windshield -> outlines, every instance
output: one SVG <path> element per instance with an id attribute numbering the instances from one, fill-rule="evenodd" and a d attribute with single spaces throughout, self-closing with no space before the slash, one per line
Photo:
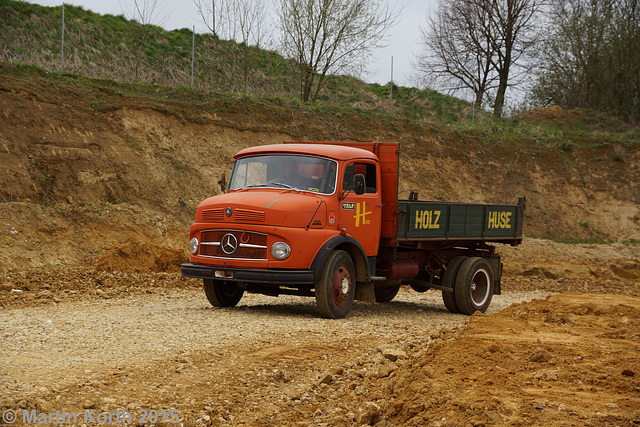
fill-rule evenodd
<path id="1" fill-rule="evenodd" d="M 324 194 L 331 194 L 335 191 L 336 181 L 337 161 L 315 157 L 299 155 L 263 155 L 238 159 L 235 164 L 230 182 L 229 189 L 235 190 L 239 189 L 260 187 L 275 188 L 285 188 L 308 191 Z"/>

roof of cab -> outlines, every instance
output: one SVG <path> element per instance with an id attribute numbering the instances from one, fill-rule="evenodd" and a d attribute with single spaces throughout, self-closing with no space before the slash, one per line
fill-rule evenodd
<path id="1" fill-rule="evenodd" d="M 327 157 L 336 160 L 346 160 L 355 158 L 377 160 L 377 156 L 371 152 L 360 148 L 345 146 L 326 144 L 315 144 L 294 143 L 290 144 L 278 144 L 250 147 L 240 151 L 233 157 L 236 159 L 242 157 L 265 154 L 300 154 Z"/>

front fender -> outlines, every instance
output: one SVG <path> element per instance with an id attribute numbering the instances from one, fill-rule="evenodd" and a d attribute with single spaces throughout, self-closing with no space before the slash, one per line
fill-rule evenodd
<path id="1" fill-rule="evenodd" d="M 316 255 L 311 265 L 311 269 L 314 273 L 315 282 L 318 283 L 321 279 L 329 256 L 334 250 L 339 249 L 346 250 L 351 256 L 356 267 L 357 281 L 365 281 L 367 275 L 371 275 L 370 266 L 365 250 L 357 240 L 350 236 L 339 235 L 333 237 L 324 243 Z"/>

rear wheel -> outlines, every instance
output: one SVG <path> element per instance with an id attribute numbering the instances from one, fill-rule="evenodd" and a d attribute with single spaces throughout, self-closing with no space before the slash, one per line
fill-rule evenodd
<path id="1" fill-rule="evenodd" d="M 399 291 L 400 287 L 399 285 L 395 285 L 397 286 L 377 287 L 374 288 L 376 302 L 380 303 L 384 303 L 392 301 L 395 297 Z"/>
<path id="2" fill-rule="evenodd" d="M 457 276 L 455 286 L 455 298 L 460 312 L 470 315 L 477 311 L 484 312 L 488 307 L 492 298 L 494 288 L 493 275 L 490 265 L 486 259 L 478 257 L 467 258 L 460 267 Z"/>
<path id="3" fill-rule="evenodd" d="M 316 302 L 319 311 L 322 317 L 335 319 L 345 317 L 349 311 L 354 300 L 356 279 L 353 261 L 347 252 L 340 250 L 332 252 L 327 262 L 321 281 L 316 284 L 315 291 Z"/>
<path id="4" fill-rule="evenodd" d="M 447 264 L 445 273 L 443 279 L 443 285 L 452 289 L 455 290 L 456 278 L 461 265 L 468 258 L 463 256 L 459 256 L 454 258 Z M 448 311 L 452 313 L 460 313 L 456 300 L 455 291 L 452 292 L 442 291 L 443 302 Z"/>
<path id="5" fill-rule="evenodd" d="M 208 300 L 212 306 L 221 307 L 231 307 L 236 306 L 243 296 L 244 290 L 238 286 L 235 282 L 214 280 L 210 279 L 204 279 L 204 290 Z"/>

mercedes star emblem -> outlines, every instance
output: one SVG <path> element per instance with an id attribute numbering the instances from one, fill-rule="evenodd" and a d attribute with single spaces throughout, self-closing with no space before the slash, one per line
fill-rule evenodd
<path id="1" fill-rule="evenodd" d="M 232 234 L 228 233 L 223 236 L 221 243 L 221 247 L 224 253 L 229 254 L 231 254 L 235 252 L 238 246 L 238 242 L 236 237 Z"/>

